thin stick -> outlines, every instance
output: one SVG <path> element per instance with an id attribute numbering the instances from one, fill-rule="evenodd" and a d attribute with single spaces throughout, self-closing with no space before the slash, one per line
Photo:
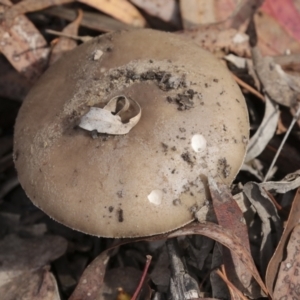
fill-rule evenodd
<path id="1" fill-rule="evenodd" d="M 132 300 L 136 300 L 140 292 L 146 277 L 148 269 L 150 265 L 152 258 L 152 256 L 148 255 L 145 257 L 147 258 L 145 267 L 144 268 L 143 274 L 141 278 L 138 286 L 134 294 L 131 299 Z"/>
<path id="2" fill-rule="evenodd" d="M 296 113 L 293 118 L 289 127 L 285 134 L 285 135 L 276 153 L 275 157 L 274 157 L 272 162 L 264 178 L 263 182 L 266 182 L 270 173 L 274 166 L 287 139 L 293 127 L 297 121 L 299 117 L 300 113 L 300 105 Z"/>
<path id="3" fill-rule="evenodd" d="M 46 29 L 45 31 L 50 34 L 58 36 L 72 39 L 77 40 L 83 42 L 83 43 L 88 41 L 92 39 L 92 37 L 88 36 L 80 36 L 72 35 L 57 31 L 50 29 Z"/>
<path id="4" fill-rule="evenodd" d="M 230 288 L 235 291 L 236 295 L 237 293 L 239 297 L 244 300 L 245 300 L 249 299 L 245 297 L 233 284 L 234 283 L 231 283 L 228 279 L 226 275 L 226 273 L 222 273 L 226 271 L 224 269 L 223 272 L 219 269 L 218 268 L 215 272 L 219 275 L 228 286 Z"/>
<path id="5" fill-rule="evenodd" d="M 264 96 L 252 87 L 246 83 L 234 74 L 232 72 L 232 75 L 237 83 L 244 88 L 254 95 L 256 96 L 264 102 L 265 102 L 265 100 Z"/>

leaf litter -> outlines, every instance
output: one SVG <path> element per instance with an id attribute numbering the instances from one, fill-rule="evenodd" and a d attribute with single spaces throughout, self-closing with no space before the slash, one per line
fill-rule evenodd
<path id="1" fill-rule="evenodd" d="M 287 294 L 298 298 L 297 281 L 299 254 L 299 195 L 300 177 L 296 162 L 299 151 L 299 59 L 300 47 L 298 21 L 299 1 L 244 1 L 237 5 L 238 1 L 166 1 L 163 6 L 156 0 L 138 1 L 100 1 L 46 0 L 40 1 L 24 0 L 14 4 L 7 0 L 1 0 L 0 5 L 0 88 L 0 139 L 11 136 L 15 116 L 13 102 L 22 101 L 33 83 L 54 60 L 75 47 L 77 42 L 84 42 L 87 37 L 114 30 L 148 26 L 162 30 L 174 30 L 212 52 L 219 58 L 227 60 L 227 65 L 243 92 L 250 109 L 251 136 L 245 165 L 232 186 L 228 187 L 215 179 L 210 178 L 207 204 L 195 214 L 197 221 L 171 233 L 147 238 L 121 240 L 119 242 L 87 236 L 73 231 L 51 220 L 29 202 L 18 184 L 11 158 L 12 145 L 0 142 L 0 234 L 1 278 L 0 295 L 7 295 L 6 299 L 15 299 L 22 295 L 24 299 L 102 299 L 105 290 L 106 299 L 130 299 L 134 295 L 140 299 L 165 299 L 168 295 L 180 299 L 207 299 L 213 297 L 239 299 L 262 298 L 279 299 Z M 91 107 L 91 111 L 97 111 L 95 121 L 89 113 L 81 119 L 86 121 L 85 130 L 96 131 L 100 134 L 126 134 L 138 122 L 141 112 L 137 100 L 116 97 L 105 107 Z M 280 124 L 279 113 L 290 114 L 291 124 L 285 124 L 286 137 L 276 131 Z M 285 159 L 282 153 L 291 150 L 289 166 L 280 169 L 279 160 Z M 48 31 L 62 32 L 62 36 L 51 41 Z M 146 255 L 152 255 L 152 262 L 145 269 Z M 101 60 L 101 53 L 94 53 L 93 59 Z M 281 145 L 273 144 L 275 139 L 281 141 Z M 107 117 L 105 123 L 99 114 Z M 203 12 L 196 13 L 199 6 Z M 288 175 L 284 170 L 293 170 Z"/>

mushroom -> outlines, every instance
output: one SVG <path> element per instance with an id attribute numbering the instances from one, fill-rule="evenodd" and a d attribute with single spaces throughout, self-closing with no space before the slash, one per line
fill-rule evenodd
<path id="1" fill-rule="evenodd" d="M 130 237 L 147 236 L 171 231 L 194 220 L 196 211 L 207 204 L 207 177 L 210 176 L 227 184 L 231 183 L 239 170 L 245 155 L 249 132 L 248 115 L 243 95 L 226 68 L 215 58 L 192 42 L 173 34 L 145 29 L 104 34 L 76 48 L 48 69 L 29 93 L 20 110 L 15 126 L 14 159 L 21 185 L 32 202 L 54 219 L 74 229 L 93 235 L 105 237 Z M 115 117 L 122 109 L 124 116 L 118 116 L 124 126 L 138 114 L 136 102 L 141 109 L 139 121 L 126 134 L 98 133 L 92 127 L 88 130 L 78 126 L 93 108 L 103 110 L 113 98 L 116 107 L 108 113 Z M 129 104 L 123 111 L 125 98 Z"/>

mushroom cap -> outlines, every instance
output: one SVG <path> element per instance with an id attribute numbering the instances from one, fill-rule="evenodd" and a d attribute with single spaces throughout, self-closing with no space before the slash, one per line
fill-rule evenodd
<path id="1" fill-rule="evenodd" d="M 171 231 L 192 221 L 196 211 L 206 204 L 209 197 L 207 190 L 207 177 L 211 176 L 217 180 L 230 184 L 239 170 L 245 155 L 249 130 L 248 114 L 242 93 L 229 72 L 216 58 L 193 43 L 177 35 L 146 29 L 111 33 L 99 36 L 71 51 L 47 70 L 29 93 L 20 110 L 15 127 L 14 158 L 20 182 L 32 202 L 54 219 L 74 229 L 93 235 L 107 237 L 130 237 L 147 236 Z M 92 138 L 91 132 L 78 127 L 81 118 L 93 107 L 103 108 L 111 98 L 123 95 L 138 102 L 142 111 L 141 118 L 135 127 L 126 135 L 99 134 L 97 138 Z"/>

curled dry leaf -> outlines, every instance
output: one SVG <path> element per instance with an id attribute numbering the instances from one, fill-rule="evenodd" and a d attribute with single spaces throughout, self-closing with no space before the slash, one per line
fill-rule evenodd
<path id="1" fill-rule="evenodd" d="M 295 231 L 295 234 L 299 234 L 299 225 L 300 205 L 300 189 L 298 189 L 296 194 L 291 208 L 289 217 L 285 228 L 275 252 L 268 266 L 266 276 L 266 285 L 268 289 L 270 295 L 273 296 L 273 292 L 277 298 L 276 294 L 274 290 L 274 286 L 280 264 L 285 256 L 286 245 L 292 232 L 294 228 L 298 227 Z M 293 254 L 293 249 L 291 249 L 291 244 L 288 244 L 288 257 Z M 277 290 L 279 284 L 287 285 L 289 283 L 281 281 L 280 283 L 278 278 L 277 283 Z M 293 280 L 293 276 L 290 276 L 289 280 Z M 281 271 L 281 277 L 283 273 L 287 273 Z M 298 242 L 297 246 L 300 247 Z M 300 260 L 298 256 L 298 261 Z M 299 254 L 299 248 L 298 249 Z"/>
<path id="2" fill-rule="evenodd" d="M 280 113 L 278 105 L 272 101 L 266 96 L 266 105 L 264 117 L 262 122 L 256 132 L 251 138 L 249 142 L 246 156 L 245 161 L 246 163 L 252 160 L 262 153 L 265 148 L 274 135 L 276 131 Z"/>
<path id="3" fill-rule="evenodd" d="M 287 253 L 286 259 L 281 263 L 273 295 L 273 300 L 288 299 L 287 294 L 290 299 L 298 299 L 300 291 L 299 290 L 300 258 L 300 251 L 299 247 L 300 243 L 300 224 L 297 224 L 294 228 L 292 232 L 286 249 Z"/>
<path id="4" fill-rule="evenodd" d="M 281 180 L 276 182 L 269 181 L 269 182 L 260 183 L 260 186 L 265 189 L 269 191 L 273 191 L 277 193 L 285 193 L 294 189 L 298 188 L 300 185 L 300 170 L 299 170 L 295 172 L 287 175 Z"/>
<path id="5" fill-rule="evenodd" d="M 80 127 L 86 130 L 92 131 L 97 130 L 98 133 L 102 133 L 120 135 L 126 134 L 139 122 L 141 115 L 141 108 L 139 104 L 135 101 L 131 99 L 130 100 L 125 96 L 117 96 L 112 98 L 104 108 L 91 107 L 89 112 L 82 117 L 79 126 Z M 134 116 L 130 116 L 129 120 L 126 124 L 123 120 L 125 114 L 125 122 L 128 118 L 128 114 L 132 114 L 133 112 Z M 121 109 L 117 106 L 122 105 Z M 123 103 L 120 102 L 124 99 Z"/>
<path id="6" fill-rule="evenodd" d="M 237 236 L 233 234 L 228 230 L 216 224 L 207 222 L 208 223 L 193 223 L 173 232 L 168 235 L 168 238 L 178 237 L 178 236 L 198 234 L 206 236 L 220 243 L 234 252 L 245 265 L 249 270 L 264 292 L 267 293 L 267 290 L 257 270 L 250 252 L 245 248 L 242 241 Z"/>

